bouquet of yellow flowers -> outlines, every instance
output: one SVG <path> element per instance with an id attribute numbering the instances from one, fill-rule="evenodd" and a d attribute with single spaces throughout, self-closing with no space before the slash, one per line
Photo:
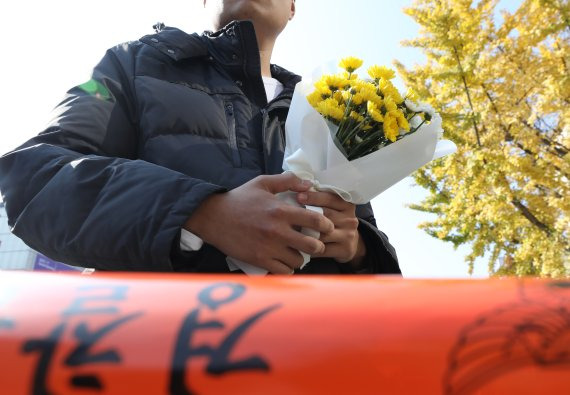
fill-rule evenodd
<path id="1" fill-rule="evenodd" d="M 316 89 L 307 97 L 310 104 L 326 119 L 338 127 L 334 140 L 338 148 L 344 153 L 348 160 L 356 159 L 367 155 L 402 138 L 407 134 L 416 132 L 423 125 L 430 122 L 431 115 L 427 108 L 423 110 L 413 103 L 418 100 L 411 88 L 404 99 L 391 81 L 395 76 L 395 72 L 387 67 L 375 65 L 368 69 L 369 80 L 360 79 L 354 72 L 362 66 L 363 60 L 353 57 L 347 57 L 340 62 L 340 67 L 344 69 L 343 73 L 323 75 L 314 85 Z"/>
<path id="2" fill-rule="evenodd" d="M 354 72 L 364 64 L 360 58 L 348 57 L 340 61 L 341 72 L 317 75 L 313 81 L 305 79 L 296 86 L 286 124 L 286 145 L 283 168 L 294 173 L 300 178 L 312 180 L 316 189 L 337 192 L 344 200 L 357 204 L 364 204 L 397 182 L 432 160 L 454 152 L 457 147 L 450 141 L 442 140 L 441 118 L 430 105 L 418 102 L 415 94 L 410 90 L 403 97 L 391 81 L 395 76 L 395 72 L 389 68 L 375 65 L 368 68 L 369 79 L 362 79 Z"/>

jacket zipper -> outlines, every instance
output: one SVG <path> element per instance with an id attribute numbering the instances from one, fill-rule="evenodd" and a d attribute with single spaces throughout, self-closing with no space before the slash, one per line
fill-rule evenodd
<path id="1" fill-rule="evenodd" d="M 230 149 L 232 158 L 232 162 L 234 167 L 241 167 L 241 160 L 237 144 L 236 126 L 234 108 L 232 103 L 226 100 L 224 103 L 227 125 Z"/>

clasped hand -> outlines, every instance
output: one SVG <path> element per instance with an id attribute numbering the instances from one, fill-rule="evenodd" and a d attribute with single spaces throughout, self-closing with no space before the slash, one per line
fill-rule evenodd
<path id="1" fill-rule="evenodd" d="M 310 191 L 312 183 L 301 180 L 292 174 L 285 173 L 279 175 L 259 176 L 245 184 L 228 192 L 212 195 L 203 202 L 185 224 L 185 228 L 195 234 L 227 255 L 265 269 L 274 274 L 290 274 L 302 265 L 303 260 L 298 251 L 302 251 L 314 257 L 329 257 L 344 263 L 348 262 L 357 265 L 366 252 L 358 231 L 358 220 L 355 215 L 355 206 L 330 193 Z M 276 194 L 287 191 L 297 192 L 298 203 L 322 207 L 323 214 L 286 204 L 277 198 Z M 304 235 L 299 230 L 303 227 L 313 229 L 321 234 L 320 240 Z"/>

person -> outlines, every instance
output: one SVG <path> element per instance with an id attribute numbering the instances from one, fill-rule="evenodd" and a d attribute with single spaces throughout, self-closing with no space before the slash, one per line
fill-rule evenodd
<path id="1" fill-rule="evenodd" d="M 110 49 L 94 69 L 91 81 L 71 89 L 54 111 L 53 121 L 43 132 L 0 159 L 0 188 L 13 232 L 33 248 L 50 257 L 69 264 L 107 270 L 229 272 L 228 256 L 278 274 L 303 273 L 400 273 L 396 255 L 385 234 L 378 230 L 370 204 L 356 206 L 331 193 L 311 191 L 311 184 L 282 171 L 285 120 L 295 85 L 300 77 L 270 62 L 276 39 L 295 14 L 295 0 L 204 0 L 204 7 L 212 16 L 214 31 L 193 35 L 158 23 L 155 33 Z M 300 204 L 323 207 L 322 214 L 284 203 L 275 195 L 293 190 Z M 300 233 L 302 226 L 321 233 L 319 240 Z M 301 271 L 301 250 L 314 258 Z"/>

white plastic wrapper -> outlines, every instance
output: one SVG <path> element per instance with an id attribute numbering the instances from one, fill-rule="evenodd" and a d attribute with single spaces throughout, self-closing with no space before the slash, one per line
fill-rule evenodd
<path id="1" fill-rule="evenodd" d="M 455 152 L 456 147 L 453 142 L 446 140 L 438 140 L 441 130 L 441 118 L 436 112 L 430 123 L 424 125 L 417 131 L 364 157 L 349 161 L 337 147 L 333 141 L 332 134 L 336 133 L 336 126 L 328 122 L 309 104 L 306 97 L 314 89 L 312 83 L 301 82 L 296 87 L 286 125 L 286 145 L 283 168 L 294 173 L 300 178 L 314 180 L 316 190 L 327 190 L 336 192 L 346 201 L 356 204 L 365 204 L 393 185 L 432 160 Z"/>
<path id="2" fill-rule="evenodd" d="M 455 144 L 448 140 L 437 140 L 442 132 L 440 115 L 434 112 L 430 123 L 424 125 L 417 131 L 364 157 L 349 161 L 335 144 L 332 137 L 336 132 L 337 127 L 323 118 L 310 104 L 305 97 L 314 90 L 313 81 L 303 81 L 296 86 L 286 123 L 286 147 L 284 156 L 283 169 L 292 172 L 300 178 L 313 181 L 315 190 L 335 192 L 345 200 L 355 204 L 365 204 L 430 161 L 457 151 Z M 249 274 L 266 274 L 265 270 L 229 258 L 228 264 L 232 264 Z M 295 200 L 284 196 L 284 200 L 291 204 L 296 204 Z M 311 259 L 307 254 L 302 253 L 304 260 L 304 265 Z M 318 233 L 304 230 L 308 234 L 318 238 Z"/>

